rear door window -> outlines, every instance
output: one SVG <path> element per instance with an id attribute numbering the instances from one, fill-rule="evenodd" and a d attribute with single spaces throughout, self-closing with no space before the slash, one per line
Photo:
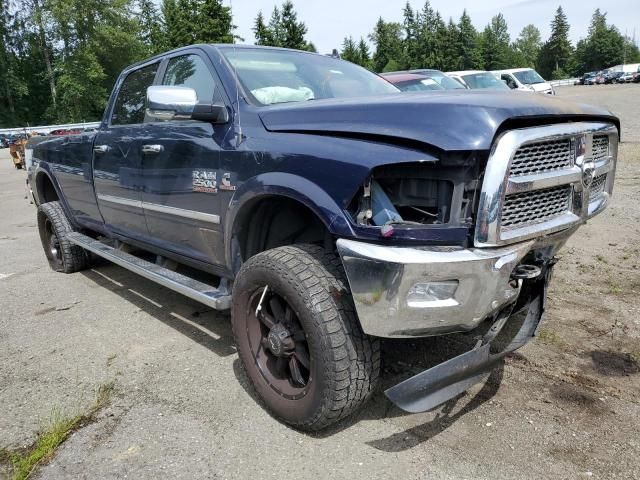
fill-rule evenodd
<path id="1" fill-rule="evenodd" d="M 127 76 L 121 86 L 116 99 L 111 119 L 111 125 L 122 125 L 139 124 L 144 123 L 145 115 L 147 88 L 153 84 L 159 63 L 155 63 L 131 72 Z"/>

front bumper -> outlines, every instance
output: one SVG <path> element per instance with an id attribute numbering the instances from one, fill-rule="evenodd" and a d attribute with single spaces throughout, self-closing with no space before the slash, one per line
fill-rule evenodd
<path id="1" fill-rule="evenodd" d="M 515 300 L 520 293 L 521 283 L 511 279 L 512 271 L 532 249 L 536 241 L 529 241 L 498 248 L 478 248 L 466 249 L 450 247 L 399 247 L 383 246 L 339 238 L 337 248 L 343 263 L 362 328 L 366 334 L 382 337 L 404 337 L 431 336 L 474 329 L 484 320 Z M 408 297 L 411 289 L 416 285 L 440 281 L 458 282 L 457 290 L 448 301 L 410 301 Z"/>

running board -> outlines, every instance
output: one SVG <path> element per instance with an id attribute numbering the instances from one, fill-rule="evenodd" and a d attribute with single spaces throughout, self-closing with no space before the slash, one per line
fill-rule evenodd
<path id="1" fill-rule="evenodd" d="M 226 310 L 230 308 L 231 300 L 231 295 L 206 284 L 119 250 L 87 236 L 76 232 L 70 232 L 65 236 L 70 242 L 137 274 L 217 310 Z"/>

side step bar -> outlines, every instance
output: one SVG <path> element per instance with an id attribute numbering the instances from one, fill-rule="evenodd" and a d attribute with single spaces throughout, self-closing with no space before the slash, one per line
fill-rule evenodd
<path id="1" fill-rule="evenodd" d="M 231 296 L 226 292 L 222 292 L 216 288 L 178 273 L 119 250 L 94 239 L 77 232 L 71 232 L 66 235 L 67 239 L 72 243 L 81 247 L 120 266 L 137 274 L 217 310 L 226 310 L 230 308 Z"/>

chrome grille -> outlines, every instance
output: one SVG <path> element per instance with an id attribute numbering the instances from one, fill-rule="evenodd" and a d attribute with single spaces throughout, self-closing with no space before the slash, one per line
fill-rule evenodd
<path id="1" fill-rule="evenodd" d="M 529 175 L 571 167 L 573 163 L 573 151 L 571 147 L 571 139 L 560 139 L 540 142 L 522 146 L 517 151 L 512 161 L 510 171 L 510 176 L 516 176 Z"/>
<path id="2" fill-rule="evenodd" d="M 593 137 L 593 145 L 592 150 L 593 160 L 598 161 L 603 159 L 607 157 L 609 153 L 609 137 L 605 135 L 598 135 Z"/>
<path id="3" fill-rule="evenodd" d="M 502 217 L 501 226 L 503 230 L 520 227 L 546 221 L 554 217 L 567 212 L 570 208 L 570 204 L 572 188 L 567 185 L 563 186 L 511 195 L 506 197 L 502 212 Z"/>
<path id="4" fill-rule="evenodd" d="M 492 150 L 487 163 L 478 205 L 474 244 L 478 247 L 491 247 L 514 243 L 558 232 L 577 225 L 602 211 L 608 204 L 612 186 L 618 147 L 618 130 L 613 124 L 598 122 L 572 122 L 510 130 L 500 136 Z M 596 172 L 591 185 L 586 185 L 592 172 Z"/>
<path id="5" fill-rule="evenodd" d="M 589 202 L 591 202 L 600 196 L 604 192 L 606 183 L 607 174 L 603 174 L 595 178 L 592 183 L 589 195 Z"/>

